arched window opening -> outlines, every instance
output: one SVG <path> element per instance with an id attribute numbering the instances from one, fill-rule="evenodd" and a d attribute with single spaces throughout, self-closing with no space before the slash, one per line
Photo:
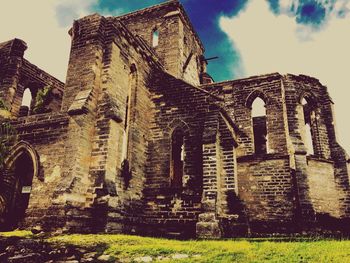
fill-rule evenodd
<path id="1" fill-rule="evenodd" d="M 257 97 L 254 101 L 252 105 L 252 121 L 253 127 L 254 145 L 255 153 L 258 154 L 265 154 L 268 152 L 267 145 L 267 135 L 266 114 L 265 103 L 261 98 Z"/>
<path id="2" fill-rule="evenodd" d="M 182 186 L 182 180 L 184 173 L 184 161 L 185 155 L 184 138 L 184 134 L 181 129 L 177 129 L 173 132 L 171 140 L 171 186 L 177 188 L 183 187 Z"/>
<path id="3" fill-rule="evenodd" d="M 314 149 L 314 138 L 313 134 L 316 132 L 313 128 L 315 124 L 315 108 L 313 104 L 309 102 L 306 98 L 302 98 L 301 105 L 299 110 L 300 129 L 301 137 L 305 147 L 308 155 L 313 155 L 315 154 Z"/>
<path id="4" fill-rule="evenodd" d="M 252 117 L 259 117 L 264 116 L 266 115 L 265 102 L 259 97 L 258 97 L 253 101 L 252 108 Z"/>
<path id="5" fill-rule="evenodd" d="M 158 29 L 154 29 L 152 35 L 152 47 L 157 47 L 159 43 L 159 33 Z"/>
<path id="6" fill-rule="evenodd" d="M 29 88 L 26 88 L 24 91 L 22 99 L 22 101 L 20 109 L 19 116 L 27 116 L 29 113 L 31 108 L 32 100 L 32 94 Z"/>
<path id="7" fill-rule="evenodd" d="M 135 64 L 130 65 L 129 81 L 129 85 L 128 92 L 125 103 L 124 129 L 123 134 L 123 138 L 122 159 L 121 157 L 122 162 L 125 160 L 129 160 L 130 150 L 130 135 L 131 129 L 134 113 L 133 114 L 134 107 L 136 103 L 137 78 L 137 69 Z"/>
<path id="8" fill-rule="evenodd" d="M 32 99 L 32 94 L 29 88 L 27 88 L 24 90 L 21 106 L 27 106 L 30 110 Z"/>

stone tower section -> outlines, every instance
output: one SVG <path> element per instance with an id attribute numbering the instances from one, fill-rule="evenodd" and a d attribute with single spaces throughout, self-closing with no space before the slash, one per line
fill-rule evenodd
<path id="1" fill-rule="evenodd" d="M 149 85 L 154 70 L 164 70 L 154 51 L 139 37 L 133 35 L 123 23 L 112 18 L 107 18 L 94 14 L 76 21 L 71 29 L 72 45 L 62 109 L 70 115 L 70 131 L 67 137 L 67 152 L 72 152 L 66 160 L 65 173 L 66 180 L 61 189 L 57 189 L 57 195 L 61 196 L 60 200 L 71 205 L 71 209 L 76 212 L 67 223 L 67 228 L 72 229 L 81 228 L 111 231 L 120 231 L 128 215 L 135 214 L 139 216 L 143 212 L 139 209 L 142 196 L 147 155 L 147 142 L 149 138 L 149 128 L 151 108 Z M 84 215 L 89 215 L 89 220 L 81 222 Z"/>
<path id="2" fill-rule="evenodd" d="M 191 84 L 198 85 L 200 81 L 200 76 L 202 70 L 204 48 L 201 41 L 193 28 L 191 23 L 181 4 L 177 1 L 171 1 L 119 17 L 114 18 L 124 23 L 133 34 L 141 37 L 149 46 L 153 48 L 168 72 L 178 78 L 183 79 Z"/>

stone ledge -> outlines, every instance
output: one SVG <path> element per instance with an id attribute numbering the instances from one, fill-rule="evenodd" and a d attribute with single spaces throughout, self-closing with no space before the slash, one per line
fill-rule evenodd
<path id="1" fill-rule="evenodd" d="M 31 116 L 18 118 L 18 119 L 10 123 L 17 129 L 21 130 L 22 129 L 26 129 L 30 127 L 33 128 L 50 127 L 50 125 L 54 125 L 58 123 L 62 124 L 63 125 L 68 125 L 69 120 L 69 116 L 65 114 L 62 113 L 58 114 L 42 114 Z"/>
<path id="2" fill-rule="evenodd" d="M 312 161 L 317 161 L 327 163 L 334 164 L 334 161 L 332 160 L 317 156 L 313 155 L 307 155 L 306 157 L 307 161 L 314 160 Z"/>
<path id="3" fill-rule="evenodd" d="M 218 239 L 222 237 L 221 229 L 220 228 L 218 220 L 213 222 L 198 222 L 196 225 L 196 234 L 198 238 L 205 239 Z"/>
<path id="4" fill-rule="evenodd" d="M 237 158 L 237 162 L 241 162 L 258 161 L 274 160 L 279 159 L 289 159 L 289 155 L 283 154 L 252 154 L 254 155 L 249 155 L 238 157 Z"/>

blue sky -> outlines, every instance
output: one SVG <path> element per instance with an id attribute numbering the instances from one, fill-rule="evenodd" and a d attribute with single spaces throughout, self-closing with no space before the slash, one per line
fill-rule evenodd
<path id="1" fill-rule="evenodd" d="M 216 81 L 240 78 L 274 72 L 310 75 L 319 79 L 328 89 L 335 105 L 339 137 L 346 149 L 350 153 L 350 137 L 348 136 L 350 125 L 347 114 L 350 82 L 348 78 L 350 71 L 350 0 L 180 0 L 187 12 L 206 49 L 206 57 L 219 56 L 219 59 L 209 62 L 208 71 Z M 70 47 L 70 37 L 67 33 L 74 20 L 95 12 L 105 15 L 118 15 L 163 2 L 159 0 L 35 0 L 29 1 L 13 0 L 3 2 L 0 11 L 0 25 L 7 25 L 0 30 L 0 43 L 16 37 L 26 41 L 29 47 L 24 56 L 35 64 L 65 82 Z"/>
<path id="2" fill-rule="evenodd" d="M 185 8 L 195 28 L 205 45 L 206 51 L 206 57 L 219 56 L 219 59 L 210 61 L 208 70 L 216 81 L 231 79 L 245 76 L 244 64 L 242 63 L 240 51 L 235 47 L 235 43 L 223 31 L 220 26 L 219 21 L 221 16 L 236 17 L 247 6 L 248 0 L 227 0 L 223 1 L 213 0 L 182 0 L 181 2 Z M 327 21 L 327 11 L 332 10 L 338 1 L 334 0 L 321 1 L 317 0 L 283 1 L 277 0 L 267 0 L 270 10 L 277 16 L 286 14 L 294 18 L 297 23 L 309 26 L 315 30 L 319 30 Z M 90 9 L 101 13 L 122 14 L 164 2 L 161 0 L 150 0 L 146 1 L 134 0 L 98 0 Z M 348 11 L 344 5 L 338 12 L 339 19 Z M 287 8 L 281 6 L 280 2 L 289 2 Z M 67 15 L 67 12 L 62 13 Z"/>
<path id="3" fill-rule="evenodd" d="M 181 2 L 185 8 L 197 32 L 205 45 L 206 51 L 206 57 L 220 56 L 218 60 L 213 60 L 209 63 L 208 68 L 215 80 L 224 80 L 239 77 L 243 75 L 239 52 L 237 52 L 229 38 L 225 34 L 219 27 L 219 19 L 221 15 L 234 16 L 240 12 L 247 2 L 247 0 L 221 1 L 212 0 L 182 0 Z M 156 4 L 164 2 L 159 0 L 140 1 L 138 0 L 121 0 L 117 1 L 113 0 L 99 0 L 93 7 L 96 12 L 109 13 L 114 13 L 122 14 L 133 11 Z M 222 67 L 222 65 L 227 65 L 226 67 Z"/>

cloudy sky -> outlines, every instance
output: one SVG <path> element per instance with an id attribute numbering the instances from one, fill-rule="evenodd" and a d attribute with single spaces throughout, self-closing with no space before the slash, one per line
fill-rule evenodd
<path id="1" fill-rule="evenodd" d="M 350 122 L 347 118 L 348 93 L 350 96 L 350 25 L 350 0 L 214 0 L 181 0 L 206 48 L 206 57 L 219 56 L 218 60 L 212 61 L 209 66 L 209 71 L 216 81 L 239 78 L 273 72 L 303 74 L 314 76 L 327 86 L 335 104 L 339 139 L 350 154 Z M 74 19 L 96 12 L 106 15 L 117 15 L 162 2 L 162 0 L 10 0 L 0 0 L 1 5 L 0 14 L 0 43 L 15 37 L 25 40 L 28 46 L 25 57 L 32 62 L 63 81 L 65 80 L 70 46 L 70 38 L 67 32 Z"/>

